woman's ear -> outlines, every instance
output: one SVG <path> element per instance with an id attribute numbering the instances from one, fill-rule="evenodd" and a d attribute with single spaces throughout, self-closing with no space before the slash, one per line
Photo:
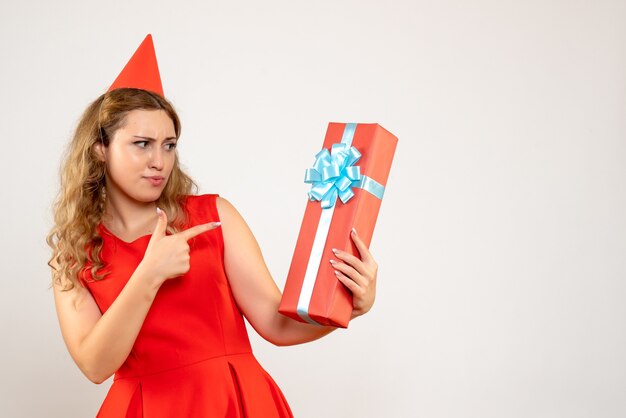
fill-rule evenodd
<path id="1" fill-rule="evenodd" d="M 104 151 L 104 147 L 102 143 L 98 142 L 93 145 L 93 151 L 97 159 L 102 162 L 106 162 L 106 155 Z"/>

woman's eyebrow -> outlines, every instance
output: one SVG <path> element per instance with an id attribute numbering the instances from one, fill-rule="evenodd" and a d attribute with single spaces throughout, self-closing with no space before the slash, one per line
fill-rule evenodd
<path id="1" fill-rule="evenodd" d="M 143 139 L 151 141 L 156 141 L 156 139 L 149 137 L 134 135 L 132 136 L 135 138 Z M 163 140 L 175 140 L 178 138 L 174 137 L 168 137 Z"/>

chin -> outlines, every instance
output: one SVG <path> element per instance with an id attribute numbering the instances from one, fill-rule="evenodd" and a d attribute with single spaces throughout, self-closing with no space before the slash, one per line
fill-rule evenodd
<path id="1" fill-rule="evenodd" d="M 157 201 L 161 196 L 163 191 L 164 190 L 154 190 L 150 191 L 147 191 L 142 193 L 138 193 L 138 194 L 134 196 L 135 200 L 136 200 L 143 203 L 149 203 Z"/>

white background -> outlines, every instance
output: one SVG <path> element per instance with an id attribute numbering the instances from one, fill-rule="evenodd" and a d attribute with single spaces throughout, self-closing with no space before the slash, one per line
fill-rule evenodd
<path id="1" fill-rule="evenodd" d="M 0 5 L 0 212 L 1 249 L 0 280 L 0 416 L 5 417 L 94 417 L 111 382 L 96 386 L 83 377 L 64 347 L 55 315 L 44 238 L 51 225 L 50 207 L 58 186 L 58 169 L 62 152 L 84 107 L 107 89 L 147 33 L 153 34 L 166 96 L 170 98 L 182 116 L 181 160 L 204 192 L 219 193 L 237 206 L 255 233 L 276 283 L 283 288 L 306 202 L 303 174 L 322 144 L 327 122 L 378 122 L 400 139 L 370 250 L 380 265 L 377 301 L 372 312 L 325 339 L 298 347 L 277 348 L 250 333 L 257 357 L 282 388 L 297 417 L 622 417 L 626 415 L 626 304 L 626 1 L 254 1 L 238 2 L 106 1 L 3 1 Z"/>

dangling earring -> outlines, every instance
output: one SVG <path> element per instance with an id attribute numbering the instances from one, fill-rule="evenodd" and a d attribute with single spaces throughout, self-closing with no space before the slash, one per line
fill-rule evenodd
<path id="1" fill-rule="evenodd" d="M 104 214 L 105 209 L 106 205 L 106 187 L 104 186 L 102 186 L 100 190 L 100 210 L 101 214 Z"/>

